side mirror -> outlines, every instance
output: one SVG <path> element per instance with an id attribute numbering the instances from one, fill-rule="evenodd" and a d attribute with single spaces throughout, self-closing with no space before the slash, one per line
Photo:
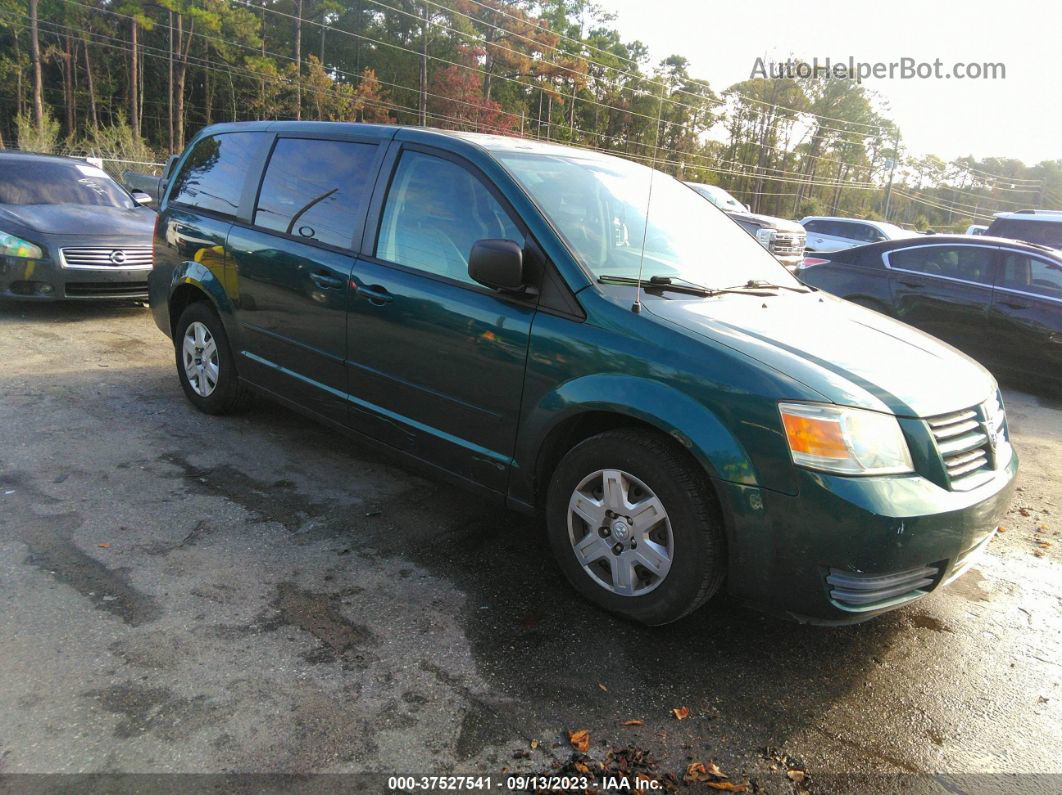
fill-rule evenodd
<path id="1" fill-rule="evenodd" d="M 132 190 L 131 195 L 134 201 L 139 205 L 151 205 L 156 200 L 151 195 L 144 191 L 140 190 Z"/>
<path id="2" fill-rule="evenodd" d="M 468 270 L 469 276 L 475 281 L 492 289 L 515 292 L 525 288 L 523 253 L 521 248 L 515 241 L 499 239 L 484 239 L 476 242 L 473 246 L 469 257 Z"/>

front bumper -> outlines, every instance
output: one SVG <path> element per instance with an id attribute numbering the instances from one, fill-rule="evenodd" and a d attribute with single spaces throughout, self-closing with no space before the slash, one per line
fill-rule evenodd
<path id="1" fill-rule="evenodd" d="M 151 268 L 66 268 L 53 258 L 37 260 L 0 256 L 0 298 L 37 301 L 70 300 L 85 300 L 146 299 L 148 295 L 147 276 Z"/>
<path id="2" fill-rule="evenodd" d="M 729 589 L 737 597 L 765 609 L 816 623 L 855 623 L 915 601 L 962 574 L 984 550 L 1007 509 L 1013 493 L 1018 462 L 1016 453 L 991 481 L 967 492 L 949 491 L 918 475 L 852 478 L 801 470 L 798 496 L 728 483 L 722 486 L 730 531 Z"/>

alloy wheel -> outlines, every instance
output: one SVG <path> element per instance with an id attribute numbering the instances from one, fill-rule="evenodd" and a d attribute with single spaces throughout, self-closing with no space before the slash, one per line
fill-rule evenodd
<path id="1" fill-rule="evenodd" d="M 217 345 L 207 326 L 201 322 L 195 320 L 187 328 L 184 335 L 182 349 L 182 357 L 185 375 L 194 392 L 201 397 L 209 397 L 217 387 L 219 375 L 219 359 Z"/>
<path id="2" fill-rule="evenodd" d="M 568 506 L 568 533 L 575 557 L 586 572 L 598 585 L 615 594 L 625 596 L 643 596 L 658 587 L 666 577 L 673 561 L 674 541 L 670 520 L 662 502 L 648 486 L 629 473 L 615 469 L 604 469 L 593 472 L 581 481 L 572 494 Z"/>

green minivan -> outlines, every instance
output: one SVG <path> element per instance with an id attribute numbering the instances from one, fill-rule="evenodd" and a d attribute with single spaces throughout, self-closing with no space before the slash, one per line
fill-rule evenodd
<path id="1" fill-rule="evenodd" d="M 1017 465 L 997 384 L 986 370 L 951 347 L 901 323 L 801 284 L 735 222 L 684 184 L 648 167 L 592 151 L 515 138 L 392 126 L 307 122 L 218 124 L 200 132 L 168 173 L 155 234 L 150 293 L 155 323 L 173 339 L 180 385 L 194 406 L 212 415 L 237 410 L 251 393 L 261 393 L 360 439 L 393 451 L 512 509 L 542 512 L 550 545 L 572 586 L 601 607 L 646 624 L 664 624 L 690 613 L 723 587 L 740 601 L 809 622 L 856 622 L 916 600 L 960 575 L 989 543 L 1012 495 Z"/>

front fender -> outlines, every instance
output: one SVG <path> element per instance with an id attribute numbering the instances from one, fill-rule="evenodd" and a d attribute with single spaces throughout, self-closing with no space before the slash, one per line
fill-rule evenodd
<path id="1" fill-rule="evenodd" d="M 565 422 L 587 412 L 605 412 L 627 416 L 644 422 L 669 435 L 689 450 L 712 478 L 750 486 L 759 486 L 751 460 L 744 448 L 728 429 L 707 407 L 674 388 L 660 382 L 636 376 L 616 374 L 593 374 L 567 381 L 544 395 L 524 413 L 517 444 L 510 495 L 517 500 L 533 502 L 535 468 L 545 439 Z"/>

